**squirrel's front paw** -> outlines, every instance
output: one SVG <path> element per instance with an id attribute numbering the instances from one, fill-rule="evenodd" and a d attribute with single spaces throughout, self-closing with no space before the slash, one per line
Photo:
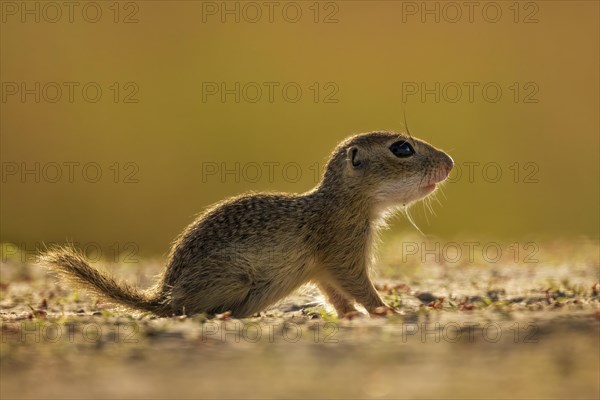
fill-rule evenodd
<path id="1" fill-rule="evenodd" d="M 384 305 L 384 306 L 377 307 L 369 311 L 369 314 L 374 317 L 384 317 L 396 314 L 400 314 L 400 311 L 393 307 L 388 305 Z"/>
<path id="2" fill-rule="evenodd" d="M 356 310 L 352 310 L 352 311 L 347 312 L 342 315 L 340 315 L 340 318 L 343 319 L 351 320 L 357 318 L 365 317 L 365 315 Z"/>

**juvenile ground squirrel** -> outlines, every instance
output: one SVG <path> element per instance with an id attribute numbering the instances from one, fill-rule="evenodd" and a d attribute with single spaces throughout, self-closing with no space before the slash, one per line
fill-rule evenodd
<path id="1" fill-rule="evenodd" d="M 370 313 L 377 314 L 383 309 L 391 309 L 380 297 L 369 277 L 369 267 L 372 262 L 373 245 L 377 230 L 390 212 L 424 197 L 435 190 L 436 184 L 446 179 L 454 165 L 451 157 L 423 141 L 395 132 L 371 132 L 350 137 L 339 144 L 329 158 L 321 181 L 314 189 L 302 194 L 266 193 L 250 193 L 222 201 L 205 212 L 183 231 L 173 245 L 165 268 L 156 286 L 146 291 L 140 291 L 91 267 L 79 253 L 67 248 L 50 250 L 43 259 L 44 264 L 77 286 L 90 291 L 106 299 L 134 309 L 149 311 L 160 316 L 205 313 L 214 314 L 229 311 L 236 317 L 250 316 L 290 294 L 293 290 L 310 281 L 316 282 L 341 317 L 355 311 L 354 302 L 362 304 Z"/>

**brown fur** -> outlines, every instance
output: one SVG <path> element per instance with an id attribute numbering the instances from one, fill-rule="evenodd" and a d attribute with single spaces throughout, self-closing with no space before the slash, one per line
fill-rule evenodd
<path id="1" fill-rule="evenodd" d="M 391 308 L 382 301 L 368 275 L 372 259 L 374 239 L 382 220 L 391 209 L 409 204 L 429 194 L 430 190 L 423 189 L 427 184 L 440 182 L 446 178 L 453 164 L 449 156 L 425 142 L 392 132 L 371 132 L 350 137 L 338 145 L 330 157 L 321 182 L 312 190 L 303 194 L 251 193 L 225 200 L 205 212 L 183 231 L 173 245 L 166 267 L 158 284 L 147 292 L 141 292 L 90 267 L 80 255 L 66 248 L 52 250 L 44 257 L 45 264 L 78 286 L 131 308 L 145 310 L 163 316 L 231 311 L 235 317 L 244 317 L 259 312 L 309 281 L 316 282 L 341 316 L 355 311 L 354 301 L 363 305 L 369 312 L 376 313 L 380 307 Z M 397 140 L 407 140 L 414 148 L 415 154 L 406 158 L 397 158 L 388 147 Z"/>

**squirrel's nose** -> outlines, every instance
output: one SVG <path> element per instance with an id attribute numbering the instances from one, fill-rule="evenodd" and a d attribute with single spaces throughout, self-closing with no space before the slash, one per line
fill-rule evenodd
<path id="1" fill-rule="evenodd" d="M 443 161 L 443 165 L 442 167 L 445 171 L 447 175 L 449 175 L 454 165 L 454 161 L 453 161 L 452 157 L 445 153 L 443 153 L 444 156 Z"/>
<path id="2" fill-rule="evenodd" d="M 449 174 L 452 169 L 453 169 L 454 163 L 454 162 L 451 156 L 447 155 L 447 170 Z"/>

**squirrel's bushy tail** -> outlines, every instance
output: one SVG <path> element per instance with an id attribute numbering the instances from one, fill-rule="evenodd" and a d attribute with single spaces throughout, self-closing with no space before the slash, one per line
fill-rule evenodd
<path id="1" fill-rule="evenodd" d="M 41 262 L 45 266 L 75 287 L 91 292 L 109 301 L 118 303 L 134 309 L 149 311 L 159 315 L 164 315 L 165 304 L 158 295 L 149 295 L 136 289 L 125 282 L 119 282 L 107 273 L 99 271 L 90 266 L 82 254 L 69 247 L 56 247 L 43 254 Z"/>

